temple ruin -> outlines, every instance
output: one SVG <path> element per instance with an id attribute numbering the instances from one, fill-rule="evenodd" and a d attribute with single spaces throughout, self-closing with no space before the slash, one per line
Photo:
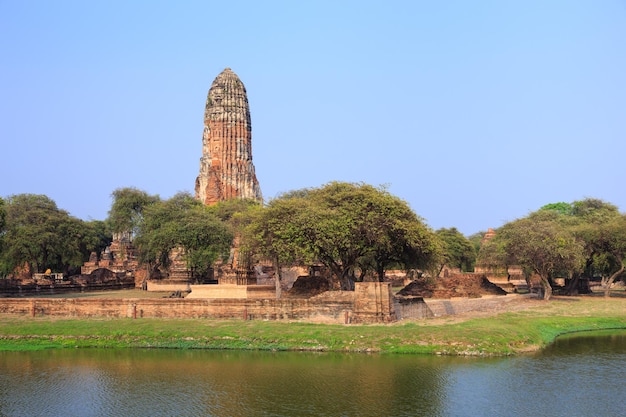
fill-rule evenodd
<path id="1" fill-rule="evenodd" d="M 252 158 L 250 109 L 244 84 L 230 68 L 226 68 L 214 80 L 208 92 L 204 116 L 204 129 L 202 139 L 202 156 L 200 160 L 200 171 L 195 184 L 195 197 L 207 205 L 236 198 L 262 200 L 261 190 L 256 176 Z"/>
<path id="2" fill-rule="evenodd" d="M 431 289 L 408 284 L 418 284 L 413 276 L 400 271 L 388 272 L 389 282 L 368 281 L 356 282 L 354 291 L 341 291 L 333 285 L 330 271 L 318 265 L 282 267 L 279 279 L 272 262 L 255 260 L 240 251 L 238 236 L 234 239 L 228 258 L 214 263 L 209 276 L 193 277 L 185 260 L 184 247 L 175 247 L 169 252 L 169 265 L 156 267 L 140 264 L 132 232 L 114 233 L 111 244 L 100 253 L 92 253 L 88 261 L 83 264 L 80 275 L 71 280 L 34 280 L 29 286 L 6 281 L 0 292 L 17 296 L 0 302 L 0 314 L 13 314 L 29 316 L 88 317 L 141 317 L 238 318 L 245 320 L 306 320 L 337 323 L 384 323 L 409 318 L 422 318 L 488 308 L 492 309 L 511 299 L 465 300 L 451 302 L 448 297 L 480 297 L 483 292 L 477 288 L 487 274 L 462 274 L 453 272 L 440 281 L 454 283 L 453 288 L 434 288 L 446 298 L 425 301 L 423 292 Z M 262 196 L 252 160 L 251 121 L 246 89 L 237 75 L 227 67 L 213 81 L 206 100 L 199 174 L 195 182 L 195 197 L 204 204 L 211 205 L 234 199 L 249 199 L 262 202 Z M 161 298 L 96 299 L 20 299 L 16 297 L 44 292 L 51 294 L 74 291 L 91 291 L 134 287 L 149 291 L 168 292 L 172 295 Z M 406 285 L 406 294 L 393 295 L 392 287 Z M 484 239 L 492 237 L 495 233 L 490 229 Z M 505 284 L 510 285 L 510 279 L 504 274 Z M 55 274 L 44 274 L 46 279 Z"/>

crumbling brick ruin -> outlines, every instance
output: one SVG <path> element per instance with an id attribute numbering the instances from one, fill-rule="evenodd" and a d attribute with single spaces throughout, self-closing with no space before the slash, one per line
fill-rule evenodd
<path id="1" fill-rule="evenodd" d="M 215 78 L 208 92 L 204 116 L 204 130 L 202 138 L 202 156 L 200 160 L 200 171 L 195 184 L 195 197 L 207 205 L 235 198 L 262 200 L 261 190 L 255 174 L 255 170 L 252 161 L 251 130 L 251 121 L 246 89 L 240 79 L 230 68 L 227 68 Z"/>

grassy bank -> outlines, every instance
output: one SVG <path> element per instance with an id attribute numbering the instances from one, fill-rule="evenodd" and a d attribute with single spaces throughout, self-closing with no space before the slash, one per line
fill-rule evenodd
<path id="1" fill-rule="evenodd" d="M 580 297 L 556 299 L 549 302 L 529 301 L 532 305 L 528 309 L 480 317 L 456 316 L 387 325 L 339 325 L 286 322 L 192 319 L 65 319 L 0 316 L 0 350 L 31 350 L 51 348 L 143 348 L 305 350 L 358 352 L 503 355 L 535 350 L 548 344 L 560 334 L 579 331 L 610 329 L 626 329 L 626 298 L 609 298 Z"/>

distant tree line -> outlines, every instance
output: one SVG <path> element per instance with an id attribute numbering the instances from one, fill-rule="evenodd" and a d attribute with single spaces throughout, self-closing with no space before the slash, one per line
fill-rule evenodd
<path id="1" fill-rule="evenodd" d="M 100 251 L 111 242 L 110 231 L 105 221 L 84 221 L 71 216 L 65 211 L 58 208 L 55 202 L 44 195 L 21 194 L 8 197 L 6 200 L 0 198 L 0 276 L 5 276 L 19 269 L 31 274 L 44 272 L 47 268 L 67 274 L 73 273 L 88 258 L 90 251 Z"/>
<path id="2" fill-rule="evenodd" d="M 496 236 L 490 240 L 481 248 L 478 259 L 481 264 L 496 266 L 508 266 L 515 265 L 521 267 L 526 277 L 533 275 L 540 277 L 544 299 L 549 299 L 553 291 L 555 278 L 569 278 L 567 293 L 573 293 L 581 276 L 600 279 L 606 296 L 608 296 L 612 285 L 624 272 L 624 259 L 626 255 L 626 216 L 618 211 L 616 206 L 598 199 L 589 198 L 571 203 L 557 203 L 549 204 L 523 218 L 507 223 L 496 231 Z"/>
<path id="3" fill-rule="evenodd" d="M 600 200 L 588 199 L 571 203 L 549 204 L 523 218 L 507 223 L 496 231 L 496 236 L 481 247 L 482 231 L 467 238 L 454 227 L 432 231 L 406 202 L 391 194 L 385 188 L 359 183 L 332 182 L 320 187 L 290 191 L 271 200 L 265 205 L 245 200 L 231 200 L 207 207 L 187 193 L 179 193 L 167 200 L 134 188 L 120 188 L 112 193 L 112 206 L 105 221 L 82 221 L 57 208 L 53 201 L 42 195 L 22 194 L 0 199 L 0 275 L 6 276 L 21 268 L 33 273 L 50 269 L 68 274 L 76 272 L 93 251 L 99 253 L 110 244 L 114 234 L 130 235 L 139 253 L 139 261 L 151 270 L 170 268 L 172 250 L 178 250 L 194 276 L 205 276 L 217 260 L 228 257 L 234 241 L 252 262 L 262 259 L 272 261 L 278 274 L 284 266 L 319 264 L 325 266 L 339 282 L 342 289 L 353 289 L 355 282 L 366 279 L 383 280 L 388 269 L 420 270 L 436 278 L 445 266 L 463 271 L 472 271 L 476 263 L 500 267 L 518 265 L 527 276 L 540 276 L 546 299 L 550 297 L 556 277 L 568 277 L 572 289 L 580 276 L 599 277 L 606 289 L 623 273 L 626 250 L 626 219 L 615 206 Z"/>

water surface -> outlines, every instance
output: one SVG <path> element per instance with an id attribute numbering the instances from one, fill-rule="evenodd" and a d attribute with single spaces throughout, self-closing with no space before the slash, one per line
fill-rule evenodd
<path id="1" fill-rule="evenodd" d="M 601 335 L 562 338 L 539 354 L 508 358 L 469 358 L 399 355 L 159 350 L 54 350 L 34 352 L 0 352 L 0 416 L 7 416 L 261 416 L 548 416 L 623 416 L 623 393 L 626 370 L 626 333 L 611 336 Z"/>

